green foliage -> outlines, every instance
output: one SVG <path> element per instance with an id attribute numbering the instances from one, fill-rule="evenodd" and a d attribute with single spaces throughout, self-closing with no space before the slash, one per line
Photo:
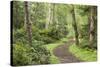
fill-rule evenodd
<path id="1" fill-rule="evenodd" d="M 84 5 L 86 6 L 79 5 L 81 6 L 77 6 L 80 10 L 80 15 L 84 16 L 85 15 L 90 13 L 88 13 L 89 11 L 89 7 L 91 6 Z"/>
<path id="2" fill-rule="evenodd" d="M 51 43 L 53 44 L 49 44 L 45 45 L 49 51 L 50 51 L 51 55 L 49 59 L 49 60 L 51 64 L 60 63 L 59 58 L 58 60 L 58 56 L 57 58 L 53 53 L 53 49 L 54 49 L 58 46 L 62 44 L 63 43 Z"/>
<path id="3" fill-rule="evenodd" d="M 30 6 L 30 10 L 31 20 L 33 23 L 33 25 L 40 29 L 44 29 L 46 20 L 46 8 L 45 3 L 43 3 L 33 2 L 35 3 L 31 2 Z M 35 20 L 34 21 L 34 19 L 35 19 Z"/>
<path id="4" fill-rule="evenodd" d="M 84 49 L 79 47 L 74 44 L 72 45 L 71 45 L 69 49 L 70 51 L 71 52 L 77 57 L 84 61 L 88 61 L 86 62 L 91 61 L 96 61 L 97 59 L 97 51 L 96 50 L 92 50 L 87 48 Z"/>
<path id="5" fill-rule="evenodd" d="M 80 30 L 80 47 L 85 48 L 85 47 L 89 47 L 89 25 L 87 24 L 84 25 L 83 24 Z M 95 33 L 94 38 L 93 45 L 90 45 L 94 48 L 92 49 L 97 49 L 97 35 Z M 85 33 L 84 34 L 84 32 L 85 32 Z"/>
<path id="6" fill-rule="evenodd" d="M 48 37 L 49 36 L 57 40 L 58 40 L 66 36 L 67 34 L 67 29 L 66 31 L 62 28 L 51 28 L 50 32 L 48 33 Z"/>
<path id="7" fill-rule="evenodd" d="M 54 42 L 55 40 L 49 36 L 47 35 L 51 32 L 48 30 L 43 29 L 45 30 L 41 30 L 35 27 L 31 28 L 34 30 L 32 30 L 33 34 L 32 33 L 33 37 L 33 40 L 41 41 L 45 43 L 45 44 Z"/>
<path id="8" fill-rule="evenodd" d="M 57 58 L 59 57 L 57 57 L 52 54 L 53 55 L 51 55 L 49 60 L 51 64 L 56 64 L 60 63 L 59 59 Z"/>
<path id="9" fill-rule="evenodd" d="M 52 43 L 60 39 L 61 38 L 65 37 L 66 35 L 65 36 L 66 33 L 67 32 L 62 29 L 55 29 L 53 28 L 49 29 L 45 29 L 41 30 L 33 26 L 32 30 L 33 34 L 32 33 L 33 37 L 34 40 L 43 41 L 45 44 Z"/>
<path id="10" fill-rule="evenodd" d="M 20 42 L 25 43 L 23 44 L 27 43 L 27 42 L 26 38 L 27 40 L 26 32 L 24 28 L 20 28 L 22 29 L 13 30 L 13 42 L 14 44 Z"/>
<path id="11" fill-rule="evenodd" d="M 82 27 L 80 31 L 80 37 L 83 38 L 89 39 L 89 35 L 88 37 L 89 33 L 89 29 L 88 25 L 82 25 Z M 85 32 L 85 33 L 84 34 L 84 32 Z"/>
<path id="12" fill-rule="evenodd" d="M 29 54 L 29 52 L 28 54 L 29 50 L 26 46 L 26 45 L 19 44 L 21 45 L 17 44 L 13 44 L 13 65 L 25 65 L 31 62 L 32 58 Z"/>
<path id="13" fill-rule="evenodd" d="M 25 6 L 24 2 L 22 2 L 14 1 L 13 4 L 13 18 L 12 16 L 13 22 L 13 58 L 13 65 L 19 65 L 36 64 L 42 64 L 55 63 L 59 63 L 59 59 L 55 56 L 53 54 L 53 49 L 57 47 L 57 46 L 62 44 L 62 42 L 65 43 L 67 39 L 66 38 L 67 37 L 68 39 L 73 38 L 74 38 L 74 30 L 72 24 L 73 18 L 72 20 L 72 15 L 71 11 L 72 9 L 72 5 L 68 5 L 64 4 L 50 4 L 48 7 L 48 3 L 42 3 L 34 2 L 30 2 L 28 7 L 29 9 L 29 20 L 32 24 L 30 25 L 32 29 L 31 34 L 32 32 L 32 45 L 31 47 L 28 43 L 28 37 L 26 29 L 28 27 L 24 27 L 27 26 L 27 25 L 24 18 L 25 18 L 25 9 L 24 11 Z M 83 48 L 79 48 L 75 45 L 72 45 L 70 48 L 73 53 L 75 52 L 75 55 L 79 57 L 83 60 L 88 61 L 96 60 L 96 51 L 91 50 L 87 47 L 89 44 L 89 27 L 88 23 L 89 11 L 90 6 L 77 5 L 77 6 L 73 5 L 74 6 L 75 6 L 75 14 L 76 22 L 78 30 L 80 42 L 80 47 L 82 47 Z M 95 36 L 94 41 L 93 48 L 97 48 L 97 22 L 96 24 L 97 20 L 96 14 L 93 15 L 95 15 L 94 19 L 95 21 L 94 26 L 95 30 Z M 46 26 L 47 24 L 47 28 L 46 30 Z M 64 38 L 65 38 L 65 39 L 61 39 Z M 54 43 L 57 42 L 59 43 Z M 93 55 L 92 52 L 92 51 L 93 51 Z M 90 57 L 85 57 L 88 56 Z M 59 41 L 60 40 L 62 41 Z"/>
<path id="14" fill-rule="evenodd" d="M 85 48 L 88 47 L 89 43 L 89 42 L 85 37 L 84 39 L 80 39 L 80 46 L 81 48 Z"/>
<path id="15" fill-rule="evenodd" d="M 20 65 L 36 64 L 48 64 L 49 62 L 50 52 L 43 46 L 40 45 L 42 44 L 38 45 L 40 44 L 35 45 L 37 44 L 33 44 L 33 47 L 28 46 L 30 45 L 23 44 L 19 43 L 21 44 L 13 44 L 13 65 L 19 66 Z"/>
<path id="16" fill-rule="evenodd" d="M 12 20 L 13 18 L 13 28 L 15 29 L 19 29 L 23 27 L 24 25 L 24 18 L 23 20 L 24 16 L 24 3 L 23 2 L 13 1 L 13 7 L 12 5 L 13 9 L 13 13 L 12 16 L 13 14 Z"/>

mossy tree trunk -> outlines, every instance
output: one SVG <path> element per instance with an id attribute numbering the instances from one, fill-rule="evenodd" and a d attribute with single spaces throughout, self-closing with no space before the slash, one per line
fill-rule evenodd
<path id="1" fill-rule="evenodd" d="M 24 2 L 25 6 L 25 17 L 26 29 L 27 33 L 28 37 L 27 35 L 29 45 L 32 46 L 32 29 L 30 19 L 29 13 L 29 9 L 28 2 L 26 1 Z"/>

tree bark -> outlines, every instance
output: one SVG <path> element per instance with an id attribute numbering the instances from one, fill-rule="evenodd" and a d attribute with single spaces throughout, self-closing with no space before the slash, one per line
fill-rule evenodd
<path id="1" fill-rule="evenodd" d="M 50 23 L 51 17 L 51 4 L 49 2 L 47 9 L 48 9 L 47 14 L 47 18 L 46 21 L 47 19 L 46 23 L 45 28 L 48 29 Z"/>
<path id="2" fill-rule="evenodd" d="M 52 4 L 52 5 L 53 17 L 52 15 L 53 19 L 53 24 L 54 22 L 55 18 L 54 20 L 55 11 L 54 13 L 55 9 L 55 4 Z"/>
<path id="3" fill-rule="evenodd" d="M 92 7 L 90 7 L 90 11 L 89 20 L 89 47 L 92 48 L 94 41 L 94 20 L 93 16 L 94 12 L 94 8 Z"/>
<path id="4" fill-rule="evenodd" d="M 28 4 L 27 0 L 26 2 L 25 0 L 25 16 L 26 28 L 27 33 L 28 37 L 27 35 L 29 45 L 32 46 L 32 31 L 30 19 L 28 7 L 29 7 Z"/>
<path id="5" fill-rule="evenodd" d="M 73 29 L 74 27 L 75 35 L 76 45 L 79 45 L 79 41 L 78 36 L 79 36 L 77 28 L 76 20 L 75 13 L 75 9 L 73 5 L 72 7 L 72 12 L 71 10 L 73 21 L 72 19 L 73 22 L 72 23 Z"/>

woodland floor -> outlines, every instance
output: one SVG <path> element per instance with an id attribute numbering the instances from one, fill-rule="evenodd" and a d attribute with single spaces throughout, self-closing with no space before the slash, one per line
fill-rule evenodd
<path id="1" fill-rule="evenodd" d="M 62 63 L 70 63 L 81 62 L 81 60 L 80 60 L 71 53 L 69 51 L 69 46 L 76 41 L 72 40 L 71 38 L 69 41 L 64 44 L 58 46 L 53 50 L 53 54 L 57 57 L 58 57 L 58 58 L 61 64 Z"/>

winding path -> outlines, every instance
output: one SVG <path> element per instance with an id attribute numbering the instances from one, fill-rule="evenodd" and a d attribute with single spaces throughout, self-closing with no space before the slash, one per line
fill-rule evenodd
<path id="1" fill-rule="evenodd" d="M 60 45 L 53 50 L 54 55 L 59 58 L 60 63 L 70 63 L 81 62 L 81 60 L 80 60 L 71 53 L 70 53 L 68 49 L 69 49 L 70 44 L 71 44 L 75 41 L 73 40 L 69 40 L 67 43 Z"/>

